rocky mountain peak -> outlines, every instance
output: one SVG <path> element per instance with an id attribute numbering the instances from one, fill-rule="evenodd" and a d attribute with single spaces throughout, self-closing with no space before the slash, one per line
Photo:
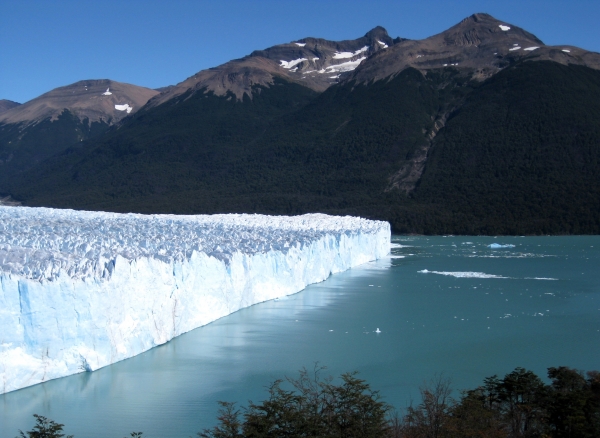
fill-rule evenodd
<path id="1" fill-rule="evenodd" d="M 301 84 L 317 91 L 323 91 L 331 85 L 338 82 L 345 75 L 353 70 L 371 55 L 393 45 L 394 41 L 383 27 L 377 26 L 362 37 L 354 40 L 332 41 L 320 38 L 308 37 L 256 51 L 243 58 L 231 61 L 222 65 L 199 72 L 167 90 L 150 102 L 150 106 L 155 106 L 186 92 L 204 90 L 220 95 L 231 93 L 240 101 L 246 95 L 252 98 L 252 87 L 257 85 L 270 86 L 275 76 Z"/>
<path id="2" fill-rule="evenodd" d="M 383 41 L 383 39 L 390 40 L 391 42 L 391 39 L 386 29 L 381 26 L 376 26 L 376 27 L 372 29 L 363 36 L 366 38 L 375 38 L 379 39 Z"/>
<path id="3" fill-rule="evenodd" d="M 410 67 L 423 71 L 446 68 L 455 68 L 466 76 L 481 80 L 491 76 L 511 64 L 521 60 L 550 60 L 564 64 L 577 64 L 600 69 L 600 55 L 570 46 L 547 46 L 536 36 L 510 23 L 501 21 L 486 13 L 475 13 L 445 31 L 422 40 L 396 40 L 394 45 L 388 49 L 375 54 L 344 80 L 356 80 L 362 83 L 386 78 Z"/>

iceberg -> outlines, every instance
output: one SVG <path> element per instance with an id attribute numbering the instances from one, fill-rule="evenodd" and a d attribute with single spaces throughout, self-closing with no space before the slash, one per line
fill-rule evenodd
<path id="1" fill-rule="evenodd" d="M 295 293 L 312 283 L 323 281 L 330 275 L 385 256 L 390 252 L 390 227 L 387 222 L 314 214 L 292 217 L 236 214 L 183 216 L 175 215 L 148 215 L 0 206 L 0 394 L 49 380 L 85 371 L 91 371 L 144 352 L 173 338 L 250 305 Z"/>
<path id="2" fill-rule="evenodd" d="M 507 248 L 513 248 L 516 246 L 513 244 L 503 244 L 493 243 L 487 246 L 492 249 Z"/>

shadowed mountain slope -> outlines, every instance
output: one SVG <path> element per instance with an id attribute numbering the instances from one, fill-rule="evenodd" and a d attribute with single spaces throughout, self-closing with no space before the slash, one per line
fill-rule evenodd
<path id="1" fill-rule="evenodd" d="M 0 182 L 0 191 L 30 205 L 121 211 L 184 213 L 246 212 L 292 214 L 318 211 L 389 220 L 396 231 L 410 233 L 515 234 L 600 233 L 600 71 L 592 67 L 598 54 L 546 48 L 535 36 L 484 14 L 475 14 L 442 34 L 420 41 L 399 40 L 371 54 L 353 71 L 319 94 L 302 82 L 274 62 L 283 48 L 268 49 L 271 59 L 256 52 L 241 61 L 265 74 L 265 82 L 251 80 L 239 82 L 239 75 L 217 92 L 207 82 L 193 81 L 189 87 L 171 88 L 107 133 L 73 147 L 11 180 Z M 363 40 L 352 47 L 332 48 L 334 54 L 347 49 L 351 60 Z M 305 51 L 311 48 L 310 38 L 292 44 Z M 244 84 L 238 96 L 230 83 Z M 235 60 L 222 67 L 235 73 Z M 465 57 L 449 62 L 448 54 Z M 201 74 L 221 76 L 211 69 Z M 370 37 L 378 41 L 384 36 L 376 33 Z"/>

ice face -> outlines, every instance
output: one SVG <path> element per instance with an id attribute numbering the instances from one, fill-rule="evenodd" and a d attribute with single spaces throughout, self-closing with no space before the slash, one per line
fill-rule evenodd
<path id="1" fill-rule="evenodd" d="M 309 284 L 322 281 L 332 274 L 387 255 L 390 247 L 389 223 L 349 217 L 338 217 L 316 214 L 293 217 L 250 215 L 185 216 L 124 214 L 18 207 L 0 207 L 0 393 L 83 371 L 91 371 L 137 354 L 249 305 L 300 291 Z"/>

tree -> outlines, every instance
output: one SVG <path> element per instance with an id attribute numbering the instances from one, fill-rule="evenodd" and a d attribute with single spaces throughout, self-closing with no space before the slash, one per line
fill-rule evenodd
<path id="1" fill-rule="evenodd" d="M 417 407 L 410 406 L 402 422 L 402 436 L 409 438 L 439 438 L 449 436 L 448 424 L 451 417 L 451 410 L 455 403 L 451 397 L 452 389 L 450 380 L 440 375 L 435 377 L 428 383 L 421 387 L 420 390 L 422 401 Z"/>
<path id="2" fill-rule="evenodd" d="M 548 421 L 553 437 L 588 438 L 600 436 L 600 376 L 594 371 L 588 373 L 588 379 L 585 378 L 582 372 L 564 366 L 556 368 L 552 367 L 548 369 L 548 376 L 552 382 L 549 388 L 545 406 L 548 413 Z"/>
<path id="3" fill-rule="evenodd" d="M 236 410 L 233 403 L 220 402 L 219 424 L 212 429 L 207 429 L 197 435 L 202 438 L 275 437 L 310 437 L 365 438 L 386 436 L 390 428 L 386 417 L 390 407 L 380 400 L 379 393 L 371 389 L 365 381 L 356 377 L 356 373 L 346 373 L 341 375 L 342 384 L 334 384 L 332 378 L 321 378 L 322 367 L 316 367 L 312 373 L 302 368 L 297 379 L 276 380 L 268 388 L 268 398 L 260 403 L 250 402 L 248 407 L 244 409 L 242 422 L 240 410 Z M 289 389 L 283 388 L 288 385 Z"/>
<path id="4" fill-rule="evenodd" d="M 64 425 L 55 422 L 43 416 L 33 414 L 36 420 L 36 423 L 32 430 L 24 433 L 23 431 L 19 430 L 19 438 L 61 438 L 65 436 L 62 432 Z M 66 437 L 69 438 L 73 438 L 73 434 Z"/>
<path id="5" fill-rule="evenodd" d="M 510 428 L 511 436 L 516 437 L 522 437 L 539 436 L 544 426 L 544 412 L 540 405 L 540 401 L 543 395 L 545 386 L 538 376 L 531 371 L 519 367 L 505 376 L 503 380 L 498 382 L 497 392 L 500 404 L 500 410 Z"/>

